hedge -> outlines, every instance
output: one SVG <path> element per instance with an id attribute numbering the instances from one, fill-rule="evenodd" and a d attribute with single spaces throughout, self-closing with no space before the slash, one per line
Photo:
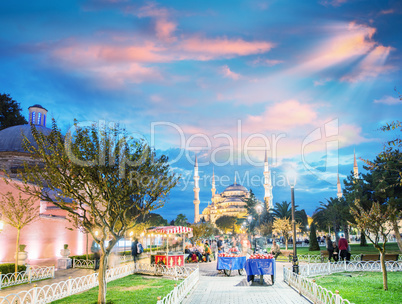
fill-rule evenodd
<path id="1" fill-rule="evenodd" d="M 13 263 L 6 263 L 4 264 L 0 264 L 0 272 L 3 274 L 14 273 L 15 271 L 15 264 Z M 18 265 L 18 272 L 20 272 L 25 271 L 27 267 L 24 265 Z"/>

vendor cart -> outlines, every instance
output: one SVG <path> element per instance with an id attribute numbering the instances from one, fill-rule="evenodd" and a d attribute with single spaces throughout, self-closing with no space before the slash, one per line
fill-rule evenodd
<path id="1" fill-rule="evenodd" d="M 147 234 L 152 238 L 158 237 L 162 237 L 164 245 L 162 247 L 163 249 L 152 252 L 152 243 L 151 241 L 150 263 L 153 264 L 165 265 L 169 268 L 177 266 L 184 266 L 185 260 L 184 248 L 185 246 L 185 236 L 190 234 L 192 234 L 192 228 L 179 226 L 164 226 L 162 227 L 155 227 L 147 230 Z M 173 248 L 171 243 L 175 240 L 177 246 Z M 182 239 L 181 245 L 176 242 L 180 239 L 180 235 Z"/>
<path id="2" fill-rule="evenodd" d="M 260 283 L 262 286 L 263 282 L 263 276 L 265 275 L 269 275 L 271 276 L 272 284 L 273 285 L 275 281 L 276 271 L 276 263 L 274 258 L 270 259 L 247 259 L 246 263 L 245 264 L 245 268 L 247 275 L 247 281 L 254 281 L 254 277 L 257 275 L 261 276 L 260 277 Z"/>
<path id="3" fill-rule="evenodd" d="M 242 275 L 244 270 L 246 261 L 246 257 L 244 256 L 235 256 L 235 255 L 231 257 L 222 257 L 218 256 L 217 265 L 217 270 L 223 270 L 226 276 L 230 276 L 233 269 L 234 270 L 238 270 L 239 275 Z"/>

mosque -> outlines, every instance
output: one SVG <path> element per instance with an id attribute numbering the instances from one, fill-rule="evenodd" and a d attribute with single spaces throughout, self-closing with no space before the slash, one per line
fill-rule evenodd
<path id="1" fill-rule="evenodd" d="M 236 183 L 236 180 L 221 193 L 217 193 L 215 186 L 215 176 L 214 171 L 212 177 L 212 184 L 211 193 L 212 191 L 211 203 L 200 214 L 199 209 L 200 200 L 199 199 L 199 179 L 197 158 L 195 158 L 194 175 L 194 215 L 194 223 L 198 223 L 202 219 L 207 222 L 215 223 L 217 219 L 223 216 L 231 216 L 240 218 L 246 216 L 247 213 L 245 200 L 250 197 L 250 191 L 245 187 Z M 264 202 L 265 208 L 268 210 L 273 208 L 272 181 L 271 176 L 271 172 L 269 169 L 267 153 L 265 153 L 264 168 L 264 191 L 265 189 Z"/>
<path id="2" fill-rule="evenodd" d="M 40 263 L 48 261 L 54 263 L 56 259 L 61 257 L 60 251 L 64 244 L 68 244 L 72 255 L 78 255 L 85 254 L 86 242 L 87 235 L 72 227 L 70 223 L 66 218 L 66 212 L 58 207 L 49 202 L 37 199 L 34 199 L 35 206 L 39 208 L 38 220 L 25 227 L 21 231 L 20 244 L 25 244 L 29 262 L 35 261 Z M 42 105 L 35 104 L 29 108 L 29 124 L 9 127 L 0 131 L 0 191 L 3 195 L 10 191 L 17 198 L 20 193 L 23 198 L 27 198 L 26 194 L 22 193 L 11 184 L 23 185 L 22 181 L 18 178 L 18 174 L 24 168 L 23 164 L 33 165 L 40 163 L 40 159 L 33 158 L 23 147 L 23 141 L 25 136 L 31 143 L 35 142 L 31 132 L 31 128 L 30 124 L 34 124 L 37 130 L 48 136 L 52 130 L 46 127 L 47 111 Z M 0 262 L 13 262 L 14 259 L 17 230 L 12 226 L 5 224 L 3 229 L 0 233 Z M 93 240 L 89 235 L 89 243 Z M 5 179 L 9 181 L 11 183 L 6 183 Z"/>

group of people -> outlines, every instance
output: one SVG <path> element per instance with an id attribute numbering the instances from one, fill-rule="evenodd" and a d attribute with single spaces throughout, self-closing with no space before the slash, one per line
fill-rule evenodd
<path id="1" fill-rule="evenodd" d="M 345 260 L 349 261 L 351 256 L 350 251 L 350 247 L 347 240 L 346 239 L 342 233 L 340 240 L 339 238 L 338 245 L 337 243 L 332 241 L 330 236 L 327 236 L 326 241 L 326 248 L 328 252 L 328 258 L 329 262 L 333 258 L 336 263 L 339 260 Z"/>
<path id="2" fill-rule="evenodd" d="M 211 262 L 211 255 L 215 260 L 216 258 L 217 246 L 217 242 L 215 241 L 206 241 L 204 242 L 198 242 L 198 243 L 194 245 L 188 244 L 185 246 L 185 253 L 188 254 L 187 259 L 188 262 Z"/>

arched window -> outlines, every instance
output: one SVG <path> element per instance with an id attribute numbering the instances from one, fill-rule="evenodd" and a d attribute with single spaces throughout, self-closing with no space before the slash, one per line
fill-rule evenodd
<path id="1" fill-rule="evenodd" d="M 41 115 L 42 115 L 39 111 L 38 116 L 38 125 L 41 125 Z"/>
<path id="2" fill-rule="evenodd" d="M 34 111 L 32 112 L 31 123 L 34 124 L 35 122 L 35 112 Z"/>
<path id="3" fill-rule="evenodd" d="M 46 115 L 43 115 L 43 126 L 46 126 Z"/>

